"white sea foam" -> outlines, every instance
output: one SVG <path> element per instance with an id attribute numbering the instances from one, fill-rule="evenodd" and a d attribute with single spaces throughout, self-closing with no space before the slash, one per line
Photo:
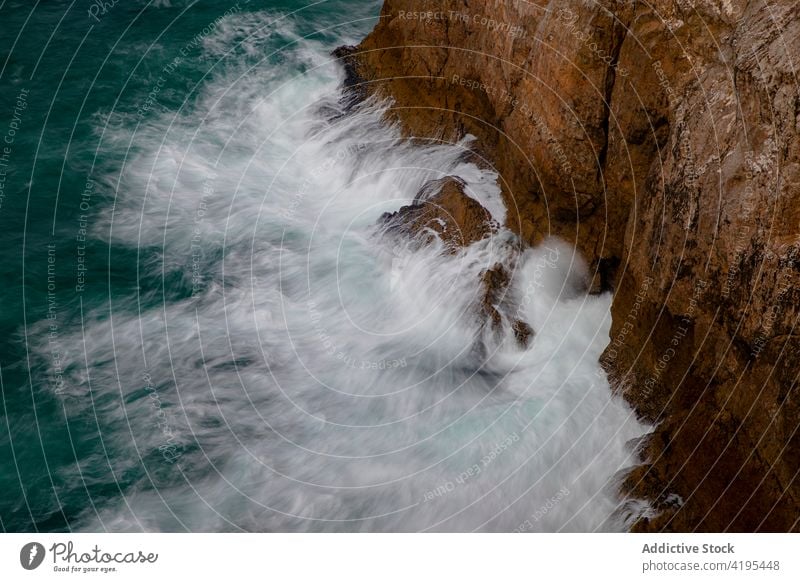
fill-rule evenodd
<path id="1" fill-rule="evenodd" d="M 369 103 L 349 115 L 336 115 L 340 73 L 320 46 L 297 38 L 279 66 L 217 68 L 197 100 L 177 115 L 152 116 L 139 126 L 107 128 L 107 144 L 134 144 L 123 168 L 110 169 L 105 188 L 114 188 L 114 202 L 96 222 L 94 235 L 117 245 L 140 249 L 142 275 L 184 279 L 184 298 L 158 300 L 162 289 L 144 285 L 141 294 L 87 314 L 66 338 L 64 402 L 70 414 L 97 418 L 105 454 L 82 460 L 70 482 L 123 483 L 121 497 L 85 514 L 79 526 L 89 530 L 452 530 L 585 531 L 620 528 L 617 472 L 633 462 L 628 442 L 645 431 L 622 401 L 612 395 L 596 361 L 608 340 L 610 296 L 588 297 L 580 290 L 585 268 L 570 246 L 551 239 L 512 262 L 507 259 L 511 234 L 503 230 L 453 256 L 433 245 L 416 251 L 380 234 L 379 216 L 410 202 L 424 182 L 452 174 L 463 178 L 470 193 L 503 218 L 496 175 L 463 160 L 469 143 L 410 145 L 381 120 L 386 104 Z M 480 274 L 500 260 L 515 270 L 514 305 L 503 307 L 507 325 L 514 316 L 530 323 L 537 333 L 530 349 L 517 347 L 508 325 L 501 340 L 476 349 L 484 337 L 475 307 L 481 297 Z M 214 33 L 239 39 L 252 23 L 252 15 L 235 15 Z M 227 37 L 215 36 L 204 43 L 211 55 L 222 54 Z"/>

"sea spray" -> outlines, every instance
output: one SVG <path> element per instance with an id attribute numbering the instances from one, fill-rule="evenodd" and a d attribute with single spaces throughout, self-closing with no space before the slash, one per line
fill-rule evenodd
<path id="1" fill-rule="evenodd" d="M 79 488 L 87 480 L 123 490 L 80 516 L 75 526 L 88 530 L 419 531 L 512 531 L 532 514 L 530 531 L 619 529 L 616 473 L 633 462 L 628 442 L 645 431 L 622 401 L 613 397 L 596 361 L 608 341 L 610 296 L 589 297 L 584 292 L 585 267 L 572 247 L 552 239 L 513 262 L 520 295 L 532 290 L 515 314 L 537 330 L 532 346 L 524 350 L 510 339 L 476 352 L 482 337 L 475 309 L 481 297 L 481 273 L 507 259 L 509 231 L 503 230 L 455 254 L 443 253 L 440 244 L 417 249 L 393 248 L 377 225 L 380 215 L 410 203 L 426 181 L 456 175 L 501 224 L 506 218 L 495 173 L 465 161 L 472 142 L 411 144 L 384 120 L 388 103 L 369 100 L 345 115 L 339 102 L 341 74 L 326 45 L 300 37 L 284 19 L 268 33 L 287 38 L 279 61 L 262 66 L 257 50 L 223 56 L 193 101 L 176 111 L 149 111 L 146 118 L 103 128 L 109 163 L 98 168 L 96 189 L 113 201 L 92 222 L 91 238 L 138 251 L 142 279 L 162 284 L 87 310 L 81 325 L 60 328 L 62 384 L 58 396 L 69 416 L 95 419 L 104 451 L 63 469 L 66 487 Z M 225 55 L 224 48 L 266 32 L 257 14 L 230 14 L 200 43 L 209 56 Z M 32 348 L 46 355 L 47 325 L 32 329 Z M 562 489 L 570 492 L 549 508 L 546 502 Z M 131 144 L 124 161 L 116 153 L 121 144 Z"/>

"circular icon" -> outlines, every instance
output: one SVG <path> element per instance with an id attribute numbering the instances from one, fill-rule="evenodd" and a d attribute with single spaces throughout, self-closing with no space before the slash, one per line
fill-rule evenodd
<path id="1" fill-rule="evenodd" d="M 30 542 L 23 546 L 20 552 L 20 562 L 23 568 L 27 570 L 33 570 L 40 566 L 44 559 L 45 555 L 45 549 L 43 545 L 37 542 Z"/>

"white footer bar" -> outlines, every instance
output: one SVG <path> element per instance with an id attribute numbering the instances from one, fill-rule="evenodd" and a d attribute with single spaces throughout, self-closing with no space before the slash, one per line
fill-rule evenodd
<path id="1" fill-rule="evenodd" d="M 144 534 L 0 534 L 0 580 L 104 580 L 115 581 L 170 580 L 173 576 L 186 581 L 242 582 L 249 579 L 287 581 L 297 580 L 419 582 L 434 580 L 462 581 L 569 580 L 716 580 L 727 582 L 731 580 L 800 580 L 800 536 L 787 534 L 679 534 L 661 535 L 611 534 Z"/>

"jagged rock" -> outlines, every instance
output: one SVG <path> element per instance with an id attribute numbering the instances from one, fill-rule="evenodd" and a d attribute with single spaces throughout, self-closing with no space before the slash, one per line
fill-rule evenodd
<path id="1" fill-rule="evenodd" d="M 497 231 L 497 226 L 490 213 L 478 202 L 466 194 L 464 182 L 456 177 L 450 176 L 424 184 L 412 205 L 405 206 L 393 213 L 385 213 L 381 220 L 387 232 L 410 236 L 420 244 L 430 244 L 436 237 L 442 241 L 447 252 L 452 254 L 464 247 L 488 237 Z M 481 277 L 483 292 L 478 312 L 482 322 L 498 333 L 502 328 L 501 309 L 507 312 L 513 311 L 514 307 L 511 297 L 511 277 L 504 266 L 499 263 L 484 271 Z M 527 348 L 534 333 L 528 324 L 517 318 L 511 318 L 511 329 L 520 347 Z"/>
<path id="2" fill-rule="evenodd" d="M 497 230 L 490 213 L 479 202 L 465 194 L 465 183 L 456 177 L 449 176 L 438 180 L 434 180 L 425 184 L 415 198 L 414 203 L 403 207 L 393 213 L 384 215 L 382 219 L 388 230 L 403 230 L 418 238 L 423 242 L 430 242 L 431 237 L 439 237 L 450 253 L 454 253 L 460 248 L 492 235 Z"/>
<path id="3" fill-rule="evenodd" d="M 502 329 L 502 316 L 500 308 L 507 313 L 512 313 L 515 308 L 515 303 L 510 296 L 512 292 L 512 284 L 511 277 L 508 271 L 502 264 L 498 263 L 491 268 L 484 271 L 482 278 L 482 283 L 485 290 L 481 306 L 481 313 L 487 323 L 495 331 Z M 526 349 L 534 335 L 533 329 L 525 322 L 517 318 L 511 318 L 511 329 L 519 346 Z"/>

